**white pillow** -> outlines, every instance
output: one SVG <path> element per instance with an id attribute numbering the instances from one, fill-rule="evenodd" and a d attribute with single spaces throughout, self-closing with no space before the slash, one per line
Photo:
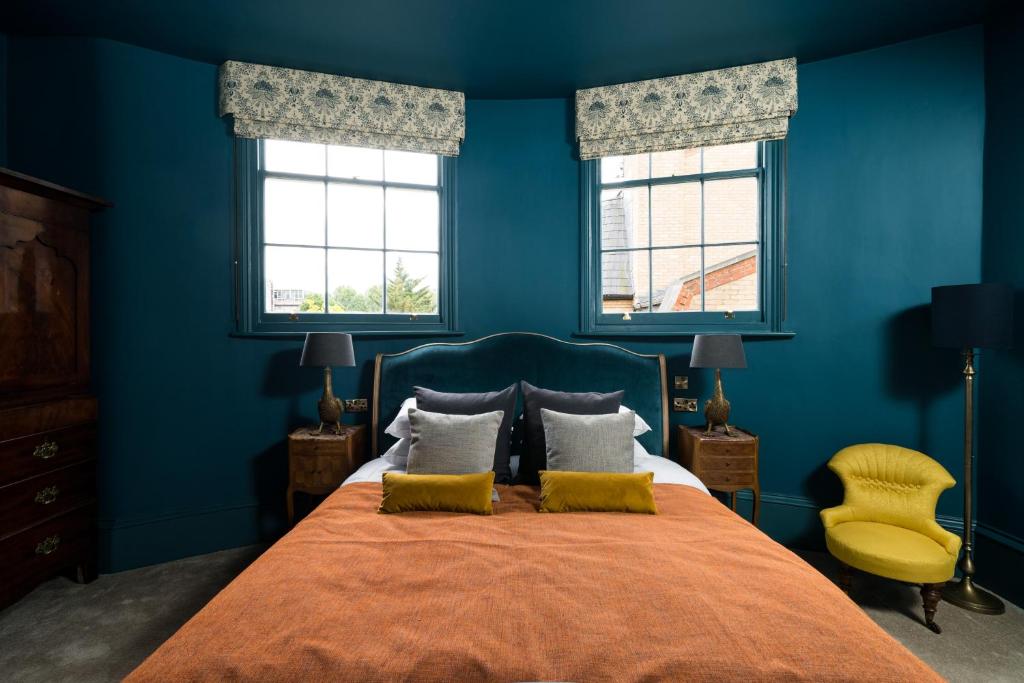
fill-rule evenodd
<path id="1" fill-rule="evenodd" d="M 639 441 L 634 438 L 633 441 L 633 451 L 634 463 L 639 462 L 643 458 L 650 457 L 650 455 Z"/>
<path id="2" fill-rule="evenodd" d="M 403 438 L 392 445 L 381 457 L 386 462 L 390 464 L 405 467 L 406 465 L 411 443 L 410 439 Z"/>
<path id="3" fill-rule="evenodd" d="M 416 401 L 415 397 L 410 397 L 403 402 L 397 415 L 390 425 L 386 428 L 385 433 L 390 435 L 398 439 L 411 439 L 411 428 L 408 415 L 408 410 L 416 408 Z"/>
<path id="4" fill-rule="evenodd" d="M 639 436 L 651 431 L 653 430 L 638 413 L 635 413 L 635 419 L 633 431 L 633 438 Z M 619 414 L 629 412 L 631 409 L 624 405 L 620 405 Z"/>

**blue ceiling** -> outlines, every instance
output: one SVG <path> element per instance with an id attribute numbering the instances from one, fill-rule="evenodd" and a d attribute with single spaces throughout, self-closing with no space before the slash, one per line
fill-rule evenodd
<path id="1" fill-rule="evenodd" d="M 990 2 L 963 0 L 580 0 L 243 0 L 5 0 L 0 11 L 0 30 L 11 34 L 84 35 L 104 37 L 211 63 L 233 59 L 465 91 L 470 98 L 565 97 L 578 88 L 696 71 L 791 56 L 806 62 L 887 44 L 980 22 Z"/>

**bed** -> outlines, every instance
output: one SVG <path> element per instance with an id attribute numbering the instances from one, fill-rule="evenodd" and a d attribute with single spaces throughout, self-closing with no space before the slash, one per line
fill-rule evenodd
<path id="1" fill-rule="evenodd" d="M 377 515 L 382 488 L 372 475 L 347 483 L 250 566 L 128 677 L 133 681 L 202 680 L 515 681 L 536 680 L 591 681 L 690 680 L 929 681 L 940 677 L 881 629 L 827 579 L 697 487 L 683 482 L 659 483 L 656 475 L 657 516 L 608 513 L 538 514 L 536 487 L 500 486 L 492 517 L 438 512 Z M 665 362 L 662 356 L 644 356 L 607 344 L 577 344 L 515 332 L 464 344 L 431 344 L 400 354 L 377 357 L 372 423 L 375 454 L 387 449 L 386 424 L 416 384 L 447 391 L 486 391 L 524 379 L 539 386 L 572 391 L 626 389 L 624 401 L 653 427 L 639 439 L 654 458 L 667 454 L 668 419 Z"/>

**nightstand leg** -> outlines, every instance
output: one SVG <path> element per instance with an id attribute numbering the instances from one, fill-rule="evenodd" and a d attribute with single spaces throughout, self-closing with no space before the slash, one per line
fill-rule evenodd
<path id="1" fill-rule="evenodd" d="M 752 522 L 755 527 L 758 527 L 760 508 L 760 497 L 759 488 L 753 488 L 753 513 Z"/>
<path id="2" fill-rule="evenodd" d="M 737 495 L 736 491 L 730 492 L 730 500 L 731 510 L 736 513 L 737 510 Z"/>
<path id="3" fill-rule="evenodd" d="M 287 512 L 287 518 L 289 527 L 293 526 L 294 522 L 294 490 L 290 487 L 289 487 L 286 494 Z"/>

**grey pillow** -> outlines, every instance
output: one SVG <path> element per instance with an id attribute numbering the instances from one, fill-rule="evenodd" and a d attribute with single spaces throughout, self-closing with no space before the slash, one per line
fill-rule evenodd
<path id="1" fill-rule="evenodd" d="M 501 391 L 482 393 L 452 393 L 440 392 L 417 386 L 415 390 L 417 408 L 432 412 L 453 415 L 473 415 L 498 410 L 504 411 L 504 417 L 499 430 L 494 450 L 493 468 L 495 472 L 495 483 L 506 484 L 511 483 L 511 469 L 510 465 L 512 420 L 515 413 L 517 385 L 512 385 Z"/>
<path id="2" fill-rule="evenodd" d="M 545 436 L 547 463 L 548 470 L 592 472 L 633 472 L 633 428 L 636 414 L 632 411 L 600 415 L 577 415 L 562 413 L 542 408 L 541 414 Z"/>
<path id="3" fill-rule="evenodd" d="M 496 411 L 474 415 L 451 415 L 431 412 L 418 409 L 410 409 L 408 413 L 411 427 L 411 440 L 406 471 L 411 474 L 466 474 L 490 471 L 493 465 L 496 438 L 503 419 L 504 411 Z"/>

